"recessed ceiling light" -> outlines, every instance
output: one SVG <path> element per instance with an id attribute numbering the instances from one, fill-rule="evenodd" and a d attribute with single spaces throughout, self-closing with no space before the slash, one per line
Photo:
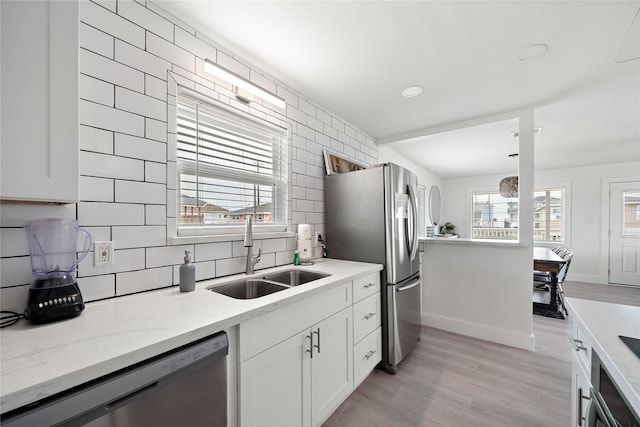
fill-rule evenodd
<path id="1" fill-rule="evenodd" d="M 523 62 L 532 61 L 542 56 L 547 52 L 548 48 L 547 44 L 534 44 L 521 49 L 514 55 L 514 59 L 519 62 Z"/>
<path id="2" fill-rule="evenodd" d="M 402 96 L 409 98 L 415 97 L 419 95 L 423 92 L 423 88 L 419 86 L 409 86 L 402 91 Z"/>

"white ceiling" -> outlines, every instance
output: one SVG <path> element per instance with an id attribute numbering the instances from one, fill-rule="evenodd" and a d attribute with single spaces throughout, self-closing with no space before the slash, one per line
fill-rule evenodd
<path id="1" fill-rule="evenodd" d="M 640 59 L 617 63 L 616 57 L 640 7 L 639 1 L 294 1 L 180 1 L 155 0 L 157 4 L 308 97 L 312 101 L 352 123 L 368 134 L 443 178 L 506 172 L 516 161 L 505 156 L 515 150 L 505 140 L 518 147 L 509 134 L 511 123 L 403 141 L 408 133 L 429 135 L 429 129 L 528 107 L 535 107 L 535 124 L 545 129 L 535 137 L 536 169 L 543 169 L 640 160 Z M 513 58 L 521 48 L 540 43 L 548 45 L 547 53 L 534 61 L 518 62 Z M 400 91 L 411 84 L 424 87 L 424 94 L 415 98 L 403 98 Z M 634 51 L 640 43 L 633 37 L 625 52 Z"/>

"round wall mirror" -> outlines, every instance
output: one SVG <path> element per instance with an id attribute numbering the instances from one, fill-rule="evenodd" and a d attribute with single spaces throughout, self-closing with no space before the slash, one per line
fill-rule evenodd
<path id="1" fill-rule="evenodd" d="M 440 220 L 441 208 L 441 197 L 439 187 L 435 185 L 433 185 L 430 190 L 429 195 L 429 214 L 431 222 L 433 226 L 437 226 Z"/>

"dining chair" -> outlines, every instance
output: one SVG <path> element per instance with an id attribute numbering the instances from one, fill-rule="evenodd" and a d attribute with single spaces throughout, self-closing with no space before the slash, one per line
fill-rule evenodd
<path id="1" fill-rule="evenodd" d="M 563 286 L 562 286 L 567 274 L 574 255 L 574 252 L 567 251 L 560 256 L 567 262 L 562 267 L 557 275 L 557 291 L 560 304 L 565 314 L 568 314 L 564 301 L 564 295 Z M 533 283 L 534 290 L 541 290 L 550 291 L 551 282 L 551 278 L 549 274 L 545 275 L 536 275 L 534 272 L 534 285 Z"/>

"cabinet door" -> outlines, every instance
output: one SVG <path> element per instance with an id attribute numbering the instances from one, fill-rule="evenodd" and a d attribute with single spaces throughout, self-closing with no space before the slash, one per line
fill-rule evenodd
<path id="1" fill-rule="evenodd" d="M 312 425 L 317 426 L 331 414 L 353 390 L 353 360 L 352 311 L 350 307 L 319 323 L 312 328 L 314 351 L 312 361 L 311 383 Z"/>
<path id="2" fill-rule="evenodd" d="M 240 374 L 240 426 L 308 426 L 310 418 L 310 394 L 308 388 L 310 381 L 311 362 L 310 353 L 310 331 L 306 331 L 288 339 L 242 363 Z"/>
<path id="3" fill-rule="evenodd" d="M 0 81 L 1 85 L 1 127 L 0 134 L 1 184 L 0 199 L 5 200 L 59 202 L 75 202 L 78 198 L 78 131 L 79 127 L 78 104 L 78 33 L 79 23 L 77 1 L 50 1 L 41 0 L 37 1 L 0 1 L 1 61 Z"/>
<path id="4" fill-rule="evenodd" d="M 583 427 L 584 425 L 584 419 L 590 398 L 590 388 L 591 386 L 589 374 L 584 369 L 583 365 L 577 352 L 573 350 L 572 355 L 572 426 Z"/>

